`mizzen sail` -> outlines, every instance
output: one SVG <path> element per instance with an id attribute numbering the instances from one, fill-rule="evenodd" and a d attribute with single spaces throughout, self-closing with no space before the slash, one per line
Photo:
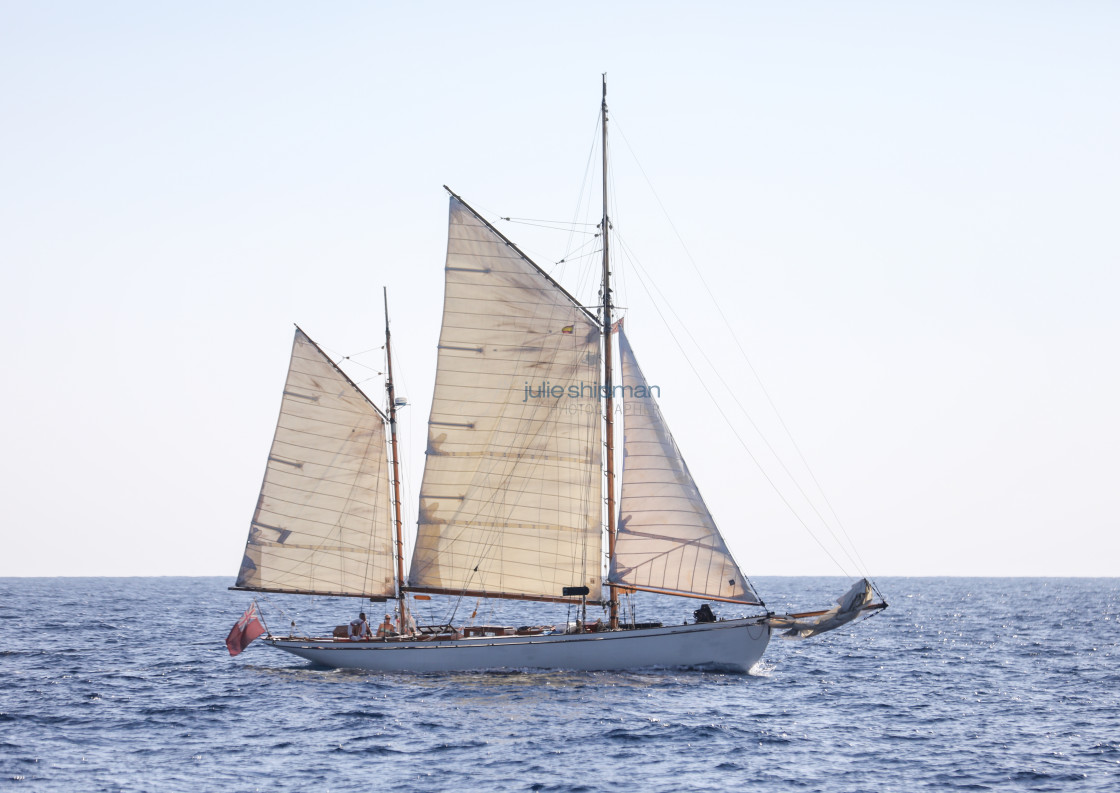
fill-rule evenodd
<path id="1" fill-rule="evenodd" d="M 753 604 L 761 603 L 731 555 L 662 416 L 623 330 L 619 334 L 624 406 L 624 456 L 615 557 L 610 570 L 609 582 L 678 595 Z"/>
<path id="2" fill-rule="evenodd" d="M 384 418 L 353 382 L 297 327 L 279 417 L 236 588 L 314 594 L 392 596 L 395 591 Z"/>
<path id="3" fill-rule="evenodd" d="M 560 597 L 564 587 L 587 586 L 592 600 L 600 597 L 602 554 L 601 434 L 598 395 L 600 336 L 596 318 L 457 197 L 451 197 L 444 306 L 419 512 L 419 528 L 409 578 L 409 588 L 432 591 L 540 598 Z"/>

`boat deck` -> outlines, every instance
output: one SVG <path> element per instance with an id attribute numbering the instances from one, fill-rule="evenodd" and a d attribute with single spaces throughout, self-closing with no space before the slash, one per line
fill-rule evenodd
<path id="1" fill-rule="evenodd" d="M 351 645 L 438 641 L 442 642 L 520 636 L 556 636 L 601 633 L 611 633 L 664 627 L 663 623 L 654 622 L 620 625 L 617 631 L 612 631 L 601 621 L 580 627 L 575 623 L 558 627 L 554 625 L 528 626 L 506 626 L 486 625 L 466 626 L 456 629 L 446 626 L 418 626 L 417 633 L 366 638 L 351 638 L 337 633 L 331 636 L 315 637 L 290 635 L 285 637 L 268 636 L 272 639 L 309 642 L 320 644 L 340 644 Z M 345 626 L 339 626 L 336 631 L 344 630 Z"/>

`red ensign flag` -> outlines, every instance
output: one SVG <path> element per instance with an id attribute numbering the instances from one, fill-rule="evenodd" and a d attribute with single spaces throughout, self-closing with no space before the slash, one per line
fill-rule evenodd
<path id="1" fill-rule="evenodd" d="M 255 600 L 231 630 L 226 640 L 226 644 L 231 656 L 235 656 L 244 651 L 253 640 L 267 632 L 261 620 Z"/>

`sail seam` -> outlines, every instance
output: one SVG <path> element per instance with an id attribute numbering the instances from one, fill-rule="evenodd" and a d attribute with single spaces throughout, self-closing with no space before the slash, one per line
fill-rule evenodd
<path id="1" fill-rule="evenodd" d="M 289 447 L 309 452 L 331 455 L 333 459 L 344 457 L 360 461 L 357 468 L 344 470 L 361 471 L 366 459 L 366 455 L 339 451 L 332 449 L 323 449 L 313 446 L 298 444 L 291 441 L 280 441 L 279 444 L 285 447 Z M 309 437 L 338 442 L 349 442 L 351 438 L 342 439 L 327 435 L 309 432 L 285 426 L 283 428 Z M 325 467 L 339 467 L 326 463 L 318 463 L 312 460 L 302 460 L 303 465 L 321 465 Z M 369 428 L 372 433 L 377 427 Z"/>

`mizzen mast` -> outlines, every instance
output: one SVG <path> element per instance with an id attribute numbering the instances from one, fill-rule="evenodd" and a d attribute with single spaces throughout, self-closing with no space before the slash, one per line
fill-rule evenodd
<path id="1" fill-rule="evenodd" d="M 608 194 L 607 126 L 608 114 L 606 99 L 606 76 L 604 72 L 602 84 L 602 178 L 603 212 L 601 227 L 603 245 L 602 274 L 602 331 L 604 346 L 604 387 L 605 401 L 604 406 L 606 442 L 607 517 L 609 565 L 613 566 L 615 556 L 616 536 L 614 450 L 614 427 L 612 362 L 612 312 L 610 280 Z M 610 629 L 617 629 L 619 609 L 618 588 L 613 584 L 609 585 Z"/>
<path id="2" fill-rule="evenodd" d="M 400 484 L 399 451 L 396 413 L 397 409 L 392 373 L 391 352 L 391 338 L 387 298 L 387 287 L 383 287 L 385 314 L 386 385 L 390 431 L 391 456 L 395 537 L 395 552 L 397 572 L 397 591 L 402 632 L 408 624 L 404 571 L 404 552 L 402 526 Z"/>

